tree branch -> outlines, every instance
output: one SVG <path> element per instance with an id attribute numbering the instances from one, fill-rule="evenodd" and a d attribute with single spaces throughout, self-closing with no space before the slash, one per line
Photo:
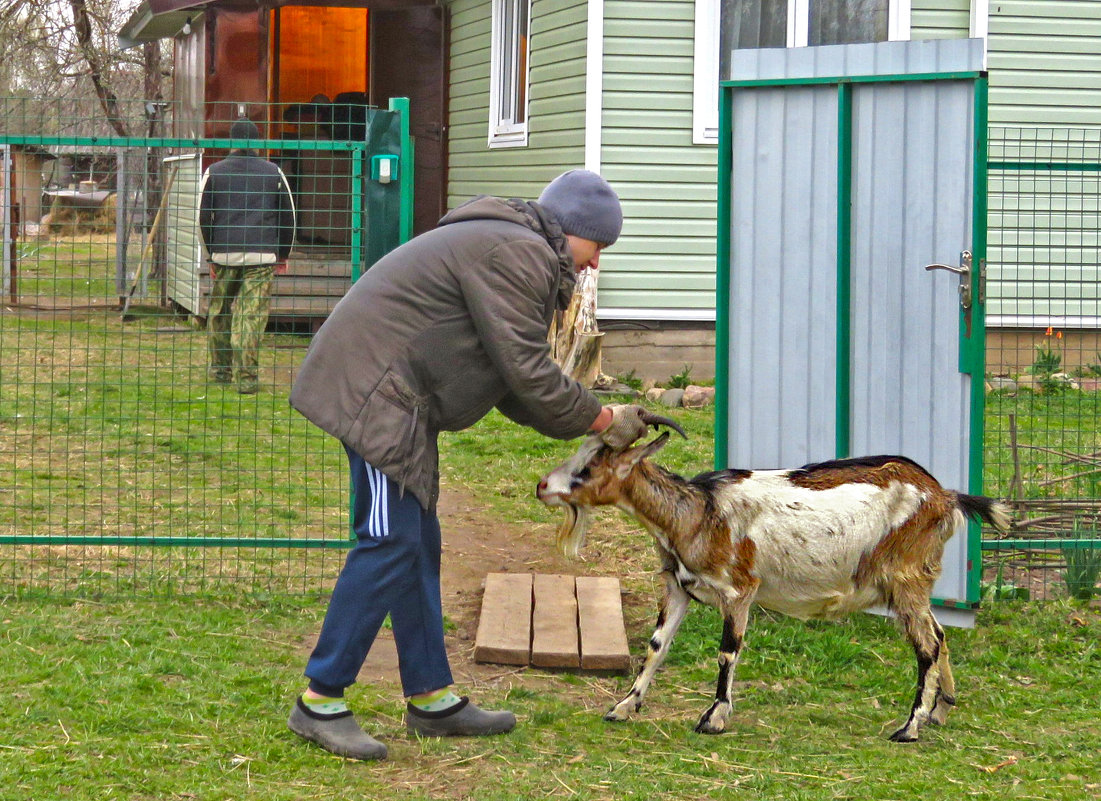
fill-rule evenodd
<path id="1" fill-rule="evenodd" d="M 128 137 L 128 132 L 120 113 L 118 99 L 106 84 L 104 66 L 97 53 L 92 40 L 92 28 L 86 0 L 68 0 L 73 13 L 75 34 L 81 51 L 89 67 L 88 75 L 111 126 L 119 136 Z"/>

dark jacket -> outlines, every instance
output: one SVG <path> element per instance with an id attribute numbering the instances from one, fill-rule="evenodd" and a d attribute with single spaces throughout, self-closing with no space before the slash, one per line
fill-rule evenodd
<path id="1" fill-rule="evenodd" d="M 233 151 L 227 158 L 211 165 L 202 178 L 199 222 L 203 238 L 213 261 L 221 261 L 217 255 L 245 253 L 267 255 L 265 262 L 286 261 L 294 242 L 295 226 L 295 209 L 289 184 L 278 166 L 250 151 Z"/>
<path id="2" fill-rule="evenodd" d="M 443 217 L 438 227 L 406 243 L 379 260 L 341 299 L 313 339 L 291 390 L 290 403 L 310 420 L 354 449 L 367 461 L 410 490 L 425 508 L 434 508 L 438 495 L 437 432 L 467 428 L 496 406 L 510 418 L 554 438 L 568 439 L 582 435 L 600 412 L 601 401 L 563 373 L 550 356 L 546 336 L 555 308 L 565 308 L 573 288 L 574 270 L 567 243 L 556 222 L 535 204 L 480 196 Z"/>

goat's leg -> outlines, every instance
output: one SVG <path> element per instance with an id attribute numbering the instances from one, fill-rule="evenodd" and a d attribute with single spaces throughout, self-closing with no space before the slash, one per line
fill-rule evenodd
<path id="1" fill-rule="evenodd" d="M 956 704 L 954 679 L 949 662 L 949 651 L 942 628 L 938 624 L 937 631 L 940 646 L 938 662 L 940 674 L 940 684 L 935 705 L 930 716 L 930 721 L 937 725 L 944 725 L 950 710 Z"/>
<path id="2" fill-rule="evenodd" d="M 732 709 L 732 693 L 734 672 L 742 651 L 750 606 L 755 594 L 754 590 L 740 592 L 732 590 L 721 597 L 720 605 L 724 618 L 722 637 L 719 654 L 719 674 L 714 702 L 700 719 L 694 730 L 699 733 L 716 734 L 724 732 Z"/>
<path id="3" fill-rule="evenodd" d="M 926 600 L 923 608 L 918 608 L 896 605 L 896 609 L 916 655 L 918 679 L 916 693 L 909 717 L 905 725 L 893 733 L 889 739 L 898 742 L 912 742 L 917 740 L 920 727 L 929 721 L 933 710 L 941 695 L 941 678 L 940 657 L 943 640 L 943 631 L 933 617 L 931 610 Z"/>
<path id="4" fill-rule="evenodd" d="M 649 642 L 647 656 L 628 694 L 616 704 L 604 715 L 604 719 L 610 721 L 622 721 L 641 708 L 646 693 L 654 675 L 664 660 L 674 637 L 682 622 L 690 603 L 690 597 L 677 581 L 672 570 L 664 570 L 662 574 L 664 579 L 665 590 L 655 630 Z"/>

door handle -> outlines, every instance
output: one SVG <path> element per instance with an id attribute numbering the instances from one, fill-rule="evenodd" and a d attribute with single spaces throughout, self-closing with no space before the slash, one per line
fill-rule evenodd
<path id="1" fill-rule="evenodd" d="M 926 271 L 940 269 L 962 275 L 967 275 L 969 271 L 967 267 L 956 267 L 951 265 L 940 263 L 934 263 L 925 266 Z"/>
<path id="2" fill-rule="evenodd" d="M 985 259 L 980 259 L 977 272 L 974 268 L 973 261 L 973 254 L 968 250 L 961 251 L 959 266 L 954 266 L 942 263 L 926 264 L 925 271 L 944 270 L 960 276 L 960 280 L 958 289 L 960 305 L 963 311 L 965 327 L 965 336 L 971 338 L 972 308 L 976 295 L 980 302 L 984 302 L 985 288 Z"/>
<path id="3" fill-rule="evenodd" d="M 940 269 L 959 275 L 961 280 L 959 286 L 960 304 L 963 309 L 967 310 L 971 308 L 974 297 L 974 283 L 975 277 L 972 271 L 972 253 L 967 250 L 960 253 L 960 262 L 958 267 L 942 263 L 927 264 L 924 270 L 929 271 Z"/>

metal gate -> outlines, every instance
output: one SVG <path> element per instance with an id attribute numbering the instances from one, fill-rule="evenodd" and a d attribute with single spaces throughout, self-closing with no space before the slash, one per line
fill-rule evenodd
<path id="1" fill-rule="evenodd" d="M 291 411 L 285 397 L 312 332 L 360 272 L 411 235 L 413 206 L 408 101 L 394 99 L 389 110 L 327 108 L 328 119 L 292 128 L 284 108 L 249 109 L 261 123 L 262 141 L 243 143 L 220 134 L 205 138 L 117 137 L 101 115 L 61 115 L 49 100 L 0 99 L 0 150 L 49 159 L 43 192 L 51 201 L 50 213 L 16 222 L 9 190 L 0 199 L 5 249 L 0 331 L 0 592 L 45 589 L 50 592 L 185 589 L 223 582 L 290 591 L 316 590 L 324 559 L 348 547 L 346 470 L 342 448 Z M 271 317 L 261 350 L 260 389 L 254 395 L 209 381 L 207 336 L 203 326 L 211 284 L 197 229 L 199 167 L 242 145 L 259 151 L 287 173 L 299 211 L 299 240 L 273 285 Z M 228 109 L 207 108 L 205 124 L 224 132 L 241 111 L 232 103 Z M 5 165 L 4 186 L 25 178 Z"/>
<path id="2" fill-rule="evenodd" d="M 928 468 L 946 486 L 977 494 L 982 488 L 983 352 L 983 277 L 986 241 L 986 85 L 980 40 L 951 40 L 735 52 L 732 80 L 721 86 L 716 458 L 720 466 L 778 468 L 841 457 L 885 453 L 905 454 Z M 935 591 L 942 621 L 968 626 L 979 598 L 979 530 L 974 524 L 947 543 L 942 576 Z"/>

